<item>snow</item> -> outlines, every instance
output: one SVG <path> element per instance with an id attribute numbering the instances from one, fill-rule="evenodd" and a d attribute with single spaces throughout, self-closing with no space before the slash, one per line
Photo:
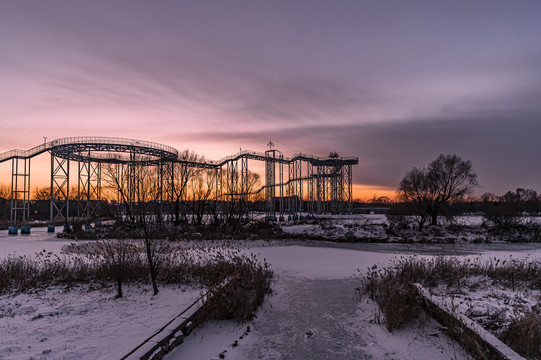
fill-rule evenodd
<path id="1" fill-rule="evenodd" d="M 277 276 L 274 286 L 275 294 L 269 297 L 258 311 L 256 318 L 243 326 L 238 324 L 218 322 L 209 323 L 195 330 L 182 345 L 166 356 L 167 360 L 194 358 L 205 358 L 218 359 L 221 352 L 228 359 L 294 359 L 298 358 L 329 359 L 389 358 L 402 359 L 469 358 L 460 346 L 445 336 L 435 321 L 427 319 L 418 324 L 391 334 L 382 325 L 375 322 L 377 312 L 376 305 L 366 298 L 360 299 L 356 289 L 360 286 L 359 272 L 375 264 L 385 264 L 398 254 L 384 251 L 378 252 L 373 251 L 292 245 L 250 248 L 245 250 L 253 252 L 270 263 Z M 252 330 L 244 336 L 247 325 Z M 234 347 L 235 340 L 239 345 Z"/>
<path id="2" fill-rule="evenodd" d="M 10 254 L 17 255 L 32 255 L 45 249 L 60 255 L 63 246 L 73 242 L 72 240 L 57 238 L 57 233 L 62 231 L 63 227 L 57 225 L 55 233 L 47 233 L 47 227 L 41 227 L 31 228 L 31 233 L 27 235 L 8 235 L 7 230 L 0 231 L 0 258 Z"/>
<path id="3" fill-rule="evenodd" d="M 38 358 L 43 359 L 119 359 L 155 332 L 197 299 L 201 290 L 189 287 L 161 286 L 159 295 L 153 296 L 151 286 L 124 285 L 124 298 L 114 299 L 116 291 L 113 287 L 102 289 L 94 289 L 87 285 L 74 288 L 54 287 L 43 290 L 38 290 L 27 293 L 0 295 L 0 316 L 2 323 L 0 330 L 0 358 L 7 360 Z"/>
<path id="4" fill-rule="evenodd" d="M 360 286 L 359 273 L 376 264 L 385 265 L 394 257 L 415 254 L 430 256 L 443 254 L 475 258 L 541 258 L 541 244 L 404 244 L 334 243 L 322 241 L 234 241 L 234 246 L 268 261 L 275 272 L 274 294 L 266 299 L 254 320 L 245 324 L 224 321 L 207 323 L 195 329 L 166 359 L 170 360 L 192 358 L 217 359 L 222 352 L 226 359 L 252 359 L 337 358 L 346 359 L 369 358 L 400 359 L 469 358 L 459 346 L 444 335 L 438 324 L 430 319 L 423 319 L 402 330 L 389 333 L 377 320 L 378 311 L 375 304 L 366 298 L 360 299 L 356 289 Z M 0 359 L 38 358 L 48 359 L 59 358 L 120 358 L 185 309 L 200 292 L 196 289 L 162 286 L 158 296 L 153 297 L 148 287 L 129 286 L 125 288 L 126 298 L 114 300 L 114 289 L 90 289 L 87 285 L 67 291 L 62 287 L 22 294 L 1 296 Z M 44 249 L 57 253 L 73 241 L 56 238 L 56 234 L 47 233 L 45 228 L 33 228 L 30 235 L 11 236 L 0 233 L 0 257 L 10 254 L 31 255 Z M 381 223 L 382 215 L 358 215 L 340 218 L 329 227 L 348 231 L 360 224 L 366 228 Z M 284 231 L 295 233 L 306 230 L 306 235 L 322 226 L 304 224 L 284 227 Z M 208 246 L 227 246 L 227 241 L 208 241 Z M 478 221 L 478 217 L 462 220 L 469 225 Z"/>
<path id="5" fill-rule="evenodd" d="M 358 276 L 359 270 L 365 271 L 366 267 L 364 264 L 372 265 L 377 263 L 382 264 L 386 263 L 397 254 L 389 253 L 377 253 L 362 251 L 354 251 L 346 249 L 307 247 L 298 245 L 294 245 L 285 247 L 281 246 L 253 248 L 249 250 L 256 254 L 261 258 L 270 263 L 272 269 L 281 276 L 287 275 L 304 278 L 315 279 L 338 279 Z"/>
<path id="6" fill-rule="evenodd" d="M 201 289 L 188 286 L 160 286 L 160 293 L 153 297 L 150 285 L 125 285 L 123 287 L 124 298 L 114 299 L 117 289 L 113 286 L 102 288 L 88 285 L 76 286 L 72 288 L 58 286 L 21 293 L 0 295 L 0 320 L 3 324 L 0 328 L 0 359 L 27 359 L 31 358 L 48 359 L 117 359 L 122 357 L 194 302 L 201 294 Z M 60 255 L 62 248 L 74 241 L 57 238 L 55 233 L 47 233 L 47 228 L 33 228 L 30 235 L 14 235 L 0 234 L 0 258 L 11 254 L 32 257 L 38 252 L 46 250 Z M 57 231 L 61 231 L 62 227 L 57 227 Z"/>
<path id="7" fill-rule="evenodd" d="M 428 291 L 418 284 L 417 285 L 424 297 L 428 299 L 439 307 L 445 309 L 446 312 L 454 313 L 454 316 L 461 321 L 461 323 L 478 334 L 500 352 L 505 359 L 514 360 L 523 360 L 524 358 L 518 354 L 492 334 L 485 329 L 479 326 L 479 324 L 467 317 L 463 315 L 463 313 L 457 310 L 454 303 L 454 298 L 434 296 Z"/>

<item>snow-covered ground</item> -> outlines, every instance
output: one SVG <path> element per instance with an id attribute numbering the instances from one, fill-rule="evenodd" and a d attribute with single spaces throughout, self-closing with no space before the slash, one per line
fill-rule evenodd
<path id="1" fill-rule="evenodd" d="M 366 298 L 360 299 L 356 289 L 360 284 L 357 269 L 363 271 L 376 264 L 383 265 L 403 253 L 424 256 L 450 254 L 466 258 L 507 258 L 511 255 L 515 258 L 541 258 L 541 247 L 536 244 L 499 244 L 495 245 L 479 244 L 460 245 L 343 244 L 308 242 L 312 245 L 319 244 L 324 246 L 308 247 L 299 245 L 259 247 L 248 249 L 269 261 L 277 276 L 274 288 L 276 293 L 268 299 L 259 310 L 255 319 L 247 324 L 237 324 L 233 322 L 213 322 L 204 325 L 193 332 L 182 345 L 166 356 L 167 360 L 194 358 L 219 359 L 222 353 L 226 359 L 359 359 L 363 358 L 384 359 L 466 359 L 470 358 L 461 347 L 444 335 L 440 325 L 432 319 L 422 319 L 404 329 L 389 333 L 384 326 L 375 322 L 376 305 Z M 335 245 L 348 247 L 341 249 L 325 247 Z M 251 330 L 246 334 L 247 326 Z"/>
<path id="2" fill-rule="evenodd" d="M 503 241 L 509 241 L 512 233 L 500 234 L 490 230 L 487 226 L 483 226 L 484 218 L 478 215 L 458 216 L 450 219 L 443 217 L 438 218 L 440 226 L 434 226 L 425 227 L 420 233 L 417 229 L 415 221 L 411 221 L 405 230 L 401 225 L 389 223 L 385 215 L 358 215 L 331 216 L 325 216 L 297 221 L 288 221 L 279 223 L 281 230 L 291 238 L 314 239 L 325 239 L 346 242 L 371 242 L 420 243 L 481 243 Z M 541 223 L 541 216 L 526 216 L 521 220 L 524 225 Z M 537 241 L 533 232 L 522 232 L 514 234 L 523 239 L 531 238 L 533 242 Z"/>
<path id="3" fill-rule="evenodd" d="M 505 258 L 511 254 L 514 258 L 524 257 L 541 258 L 541 247 L 534 244 L 388 244 L 336 243 L 316 241 L 255 241 L 235 242 L 234 246 L 259 255 L 260 259 L 268 261 L 276 274 L 274 286 L 275 293 L 266 300 L 253 321 L 242 325 L 232 322 L 210 322 L 198 328 L 165 359 L 215 359 L 223 352 L 226 359 L 293 359 L 302 358 L 325 359 L 353 359 L 364 358 L 387 359 L 460 359 L 468 357 L 458 345 L 445 336 L 437 323 L 429 319 L 424 319 L 402 330 L 388 333 L 384 326 L 375 322 L 377 310 L 374 304 L 366 298 L 359 299 L 359 273 L 376 264 L 383 265 L 388 263 L 392 257 L 419 254 L 426 256 L 446 254 L 464 257 Z M 94 290 L 83 287 L 74 291 L 56 287 L 46 291 L 42 290 L 31 293 L 1 296 L 0 358 L 12 359 L 31 358 L 48 359 L 65 358 L 112 359 L 121 357 L 186 307 L 200 291 L 163 287 L 156 298 L 146 288 L 128 287 L 124 299 L 114 300 L 114 289 Z M 52 234 L 33 229 L 30 236 L 11 236 L 0 234 L 0 256 L 16 252 L 21 255 L 31 255 L 44 249 L 58 253 L 70 240 L 58 239 Z M 364 222 L 365 216 L 340 218 L 341 225 Z M 221 242 L 208 242 L 213 246 Z"/>
<path id="4" fill-rule="evenodd" d="M 152 288 L 148 285 L 123 285 L 124 298 L 115 299 L 116 289 L 113 285 L 106 288 L 84 285 L 70 288 L 58 286 L 46 289 L 40 289 L 22 293 L 0 295 L 0 359 L 118 359 L 125 355 L 136 346 L 154 333 L 191 304 L 201 295 L 201 289 L 185 286 L 161 286 L 159 294 L 152 297 Z M 0 235 L 0 258 L 12 254 L 31 257 L 44 249 L 60 255 L 64 246 L 74 241 L 58 238 L 52 233 L 47 233 L 46 228 L 33 228 L 30 235 L 7 235 L 7 231 Z"/>
<path id="5" fill-rule="evenodd" d="M 428 228 L 421 234 L 414 229 L 402 230 L 397 229 L 390 231 L 389 224 L 385 215 L 378 214 L 372 215 L 359 215 L 347 215 L 331 217 L 321 217 L 314 219 L 308 219 L 298 222 L 288 222 L 280 223 L 282 231 L 290 235 L 298 235 L 304 238 L 313 238 L 351 241 L 355 240 L 389 242 L 397 242 L 414 241 L 429 242 L 433 239 L 440 243 L 451 242 L 470 242 L 481 239 L 485 240 L 487 236 L 487 230 L 480 227 L 483 221 L 482 216 L 461 216 L 453 219 L 454 228 L 460 228 L 460 234 L 455 231 L 449 231 L 444 227 Z M 444 224 L 449 223 L 447 219 L 441 217 L 440 222 Z"/>
<path id="6" fill-rule="evenodd" d="M 365 358 L 386 359 L 414 359 L 469 358 L 460 347 L 444 335 L 435 321 L 427 319 L 410 327 L 390 334 L 383 326 L 374 322 L 377 310 L 374 304 L 366 298 L 360 299 L 357 289 L 360 285 L 358 273 L 375 264 L 383 265 L 397 255 L 392 253 L 317 247 L 291 246 L 275 246 L 249 249 L 269 261 L 277 276 L 274 288 L 276 292 L 264 304 L 253 321 L 242 325 L 229 322 L 213 322 L 196 329 L 185 342 L 165 358 L 169 360 L 192 358 L 203 358 L 218 359 L 221 352 L 228 359 L 357 359 Z M 251 331 L 244 335 L 249 325 Z"/>
<path id="7" fill-rule="evenodd" d="M 182 287 L 162 286 L 158 295 L 152 296 L 152 287 L 128 285 L 124 287 L 124 298 L 114 299 L 116 292 L 115 288 L 93 289 L 86 285 L 68 289 L 61 287 L 56 287 L 19 294 L 0 296 L 0 359 L 90 359 L 119 359 L 155 332 L 197 299 L 200 294 L 200 289 Z"/>

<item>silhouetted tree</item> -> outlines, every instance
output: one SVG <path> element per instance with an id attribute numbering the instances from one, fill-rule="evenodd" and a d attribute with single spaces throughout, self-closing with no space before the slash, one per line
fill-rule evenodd
<path id="1" fill-rule="evenodd" d="M 35 200 L 50 200 L 51 196 L 51 194 L 50 187 L 37 187 L 34 189 L 33 198 Z"/>
<path id="2" fill-rule="evenodd" d="M 1 184 L 0 185 L 0 198 L 9 199 L 11 198 L 11 188 L 9 185 Z"/>
<path id="3" fill-rule="evenodd" d="M 191 200 L 187 203 L 192 213 L 192 223 L 196 225 L 201 225 L 206 211 L 209 204 L 213 199 L 213 195 L 215 194 L 216 172 L 211 169 L 200 169 L 195 173 L 194 173 L 190 180 L 189 187 L 191 191 Z"/>
<path id="4" fill-rule="evenodd" d="M 450 203 L 462 200 L 466 194 L 471 193 L 472 189 L 478 185 L 477 180 L 477 175 L 473 170 L 471 162 L 462 160 L 458 155 L 440 155 L 437 159 L 431 162 L 427 168 L 414 168 L 407 173 L 400 183 L 398 191 L 398 198 L 403 202 L 410 204 L 410 210 L 420 217 L 419 226 L 420 231 L 429 219 L 431 219 L 431 225 L 438 225 L 438 214 L 444 206 Z"/>
<path id="5" fill-rule="evenodd" d="M 388 205 L 392 204 L 393 200 L 390 198 L 386 196 L 375 197 L 377 196 L 375 195 L 374 194 L 373 198 L 368 201 L 368 203 L 380 205 Z"/>
<path id="6" fill-rule="evenodd" d="M 127 173 L 125 177 L 115 166 L 107 166 L 104 168 L 106 184 L 112 191 L 117 193 L 123 207 L 126 212 L 124 216 L 120 215 L 119 220 L 128 222 L 137 229 L 141 231 L 144 241 L 147 260 L 149 267 L 154 294 L 155 296 L 159 291 L 157 285 L 157 268 L 156 263 L 159 249 L 158 248 L 159 244 L 152 240 L 152 236 L 151 232 L 156 230 L 157 221 L 160 221 L 160 204 L 156 202 L 158 195 L 158 168 L 140 163 L 133 163 L 127 166 Z"/>
<path id="7" fill-rule="evenodd" d="M 233 177 L 240 180 L 232 183 L 226 194 L 225 211 L 226 222 L 230 224 L 237 224 L 241 223 L 242 219 L 246 219 L 249 217 L 252 210 L 253 201 L 261 200 L 261 194 L 259 190 L 261 189 L 260 178 L 259 174 L 248 171 L 243 182 L 240 179 L 240 174 L 236 173 Z"/>
<path id="8" fill-rule="evenodd" d="M 174 176 L 172 193 L 174 208 L 174 221 L 175 225 L 180 224 L 181 220 L 186 220 L 186 214 L 185 210 L 186 206 L 188 188 L 188 184 L 192 178 L 197 174 L 198 170 L 196 167 L 188 165 L 187 163 L 174 163 Z M 186 162 L 202 162 L 204 158 L 195 153 L 185 149 L 179 156 L 180 159 Z"/>
<path id="9" fill-rule="evenodd" d="M 516 191 L 507 191 L 503 196 L 496 196 L 493 194 L 483 194 L 484 217 L 487 222 L 497 230 L 502 231 L 506 231 L 517 228 L 523 223 L 524 218 L 524 214 L 531 213 L 535 213 L 539 211 L 540 207 L 539 197 L 536 191 L 531 189 L 517 188 Z"/>

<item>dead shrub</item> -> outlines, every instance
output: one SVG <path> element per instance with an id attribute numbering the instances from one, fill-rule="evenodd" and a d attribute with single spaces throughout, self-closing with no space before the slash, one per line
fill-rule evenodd
<path id="1" fill-rule="evenodd" d="M 541 315 L 530 311 L 523 316 L 512 319 L 511 323 L 504 332 L 502 336 L 502 340 L 513 349 L 522 355 L 532 359 L 541 359 Z"/>
<path id="2" fill-rule="evenodd" d="M 234 319 L 243 321 L 252 319 L 255 314 L 255 311 L 263 301 L 265 296 L 271 292 L 271 284 L 273 273 L 268 263 L 259 263 L 254 256 L 241 256 L 234 257 L 225 263 L 214 264 L 223 269 L 222 274 L 227 274 L 222 283 L 211 286 L 211 292 L 213 295 L 212 300 L 206 304 L 206 312 L 207 316 L 218 319 Z"/>
<path id="3" fill-rule="evenodd" d="M 420 308 L 417 293 L 411 286 L 410 281 L 404 281 L 399 271 L 400 267 L 378 268 L 375 264 L 363 277 L 363 284 L 362 288 L 365 293 L 378 304 L 379 308 L 383 315 L 387 329 L 391 331 L 400 327 L 408 322 L 415 317 Z"/>

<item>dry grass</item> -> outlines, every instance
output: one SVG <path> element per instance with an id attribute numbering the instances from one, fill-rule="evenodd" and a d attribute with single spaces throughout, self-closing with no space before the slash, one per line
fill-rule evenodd
<path id="1" fill-rule="evenodd" d="M 421 258 L 413 256 L 396 258 L 390 265 L 384 268 L 372 267 L 362 276 L 362 290 L 377 303 L 386 326 L 389 331 L 399 328 L 412 319 L 420 310 L 420 303 L 415 290 L 410 284 L 419 283 L 427 288 L 435 288 L 443 285 L 454 292 L 462 293 L 473 284 L 468 280 L 475 276 L 485 278 L 494 285 L 500 286 L 514 291 L 535 290 L 541 290 L 541 261 L 537 260 L 496 259 L 482 260 L 480 258 L 460 260 L 456 258 L 443 256 L 428 258 Z M 522 316 L 518 316 L 510 321 L 502 333 L 501 339 L 514 349 L 523 355 L 535 359 L 541 359 L 541 317 L 538 309 L 533 309 Z"/>
<path id="2" fill-rule="evenodd" d="M 206 247 L 202 245 L 184 248 L 173 242 L 162 240 L 153 242 L 153 249 L 158 271 L 158 281 L 163 284 L 200 284 L 218 295 L 215 299 L 221 299 L 209 311 L 209 316 L 242 320 L 250 319 L 266 294 L 270 294 L 273 272 L 266 262 L 261 263 L 253 254 L 249 255 L 241 251 L 225 247 Z M 119 275 L 124 283 L 149 282 L 150 276 L 143 243 L 134 241 L 107 241 L 71 245 L 71 250 L 79 253 L 64 254 L 60 256 L 49 252 L 41 252 L 34 258 L 22 256 L 9 256 L 0 261 L 0 293 L 23 291 L 34 288 L 45 288 L 52 285 L 69 285 L 92 282 L 109 286 L 116 281 Z M 227 279 L 229 285 L 222 288 L 218 287 Z"/>
<path id="3" fill-rule="evenodd" d="M 502 340 L 519 353 L 531 359 L 541 359 L 541 314 L 530 311 L 522 316 L 512 319 L 511 323 L 503 333 Z"/>

